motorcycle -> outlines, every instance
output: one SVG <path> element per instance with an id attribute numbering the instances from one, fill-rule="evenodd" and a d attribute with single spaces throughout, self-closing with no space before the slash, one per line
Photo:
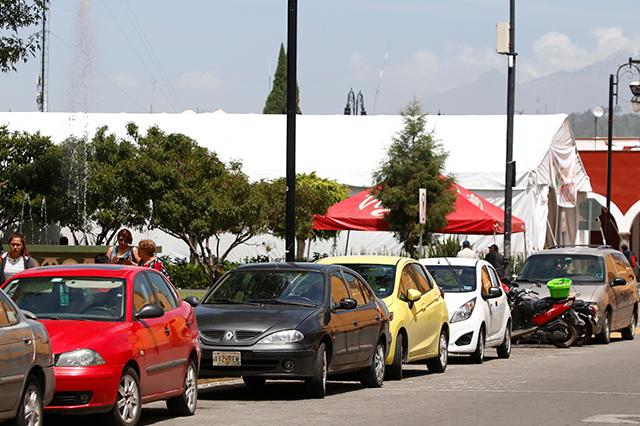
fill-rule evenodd
<path id="1" fill-rule="evenodd" d="M 512 333 L 512 340 L 517 340 L 531 339 L 540 342 L 550 342 L 555 346 L 561 348 L 567 348 L 577 342 L 583 342 L 585 338 L 585 322 L 578 315 L 574 307 L 576 298 L 570 297 L 565 299 L 539 298 L 536 292 L 529 289 L 520 289 L 515 283 L 507 294 L 512 313 L 513 328 Z"/>
<path id="2" fill-rule="evenodd" d="M 574 308 L 578 316 L 584 323 L 582 337 L 576 340 L 576 345 L 580 346 L 588 344 L 594 332 L 596 325 L 596 317 L 597 309 L 595 305 L 579 299 L 575 301 Z"/>

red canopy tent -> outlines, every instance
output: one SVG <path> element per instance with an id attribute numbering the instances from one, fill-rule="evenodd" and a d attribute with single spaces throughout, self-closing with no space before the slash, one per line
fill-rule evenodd
<path id="1" fill-rule="evenodd" d="M 371 190 L 367 189 L 330 207 L 326 215 L 315 215 L 313 228 L 317 230 L 350 230 L 373 231 L 385 231 L 389 229 L 384 217 L 388 210 L 383 207 L 380 201 L 370 194 Z M 454 183 L 457 196 L 454 211 L 447 216 L 447 226 L 438 232 L 454 234 L 472 234 L 487 235 L 504 233 L 504 211 L 476 194 Z M 525 223 L 514 216 L 512 220 L 512 233 L 525 232 Z"/>

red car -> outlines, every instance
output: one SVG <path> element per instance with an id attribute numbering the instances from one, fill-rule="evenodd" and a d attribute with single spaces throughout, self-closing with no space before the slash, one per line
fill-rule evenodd
<path id="1" fill-rule="evenodd" d="M 173 415 L 193 415 L 197 405 L 197 380 L 200 358 L 199 333 L 192 307 L 180 298 L 176 290 L 163 275 L 152 269 L 117 265 L 71 265 L 30 269 L 14 275 L 2 287 L 21 309 L 33 312 L 48 330 L 55 359 L 56 388 L 53 401 L 44 409 L 49 412 L 70 413 L 104 413 L 111 424 L 130 426 L 137 424 L 140 417 L 142 404 L 165 399 L 169 410 Z"/>

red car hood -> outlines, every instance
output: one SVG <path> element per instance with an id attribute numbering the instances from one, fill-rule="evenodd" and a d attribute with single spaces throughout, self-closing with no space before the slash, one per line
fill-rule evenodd
<path id="1" fill-rule="evenodd" d="M 56 354 L 83 348 L 89 348 L 100 352 L 103 346 L 108 345 L 110 340 L 116 335 L 123 332 L 127 327 L 127 323 L 119 322 L 89 321 L 65 320 L 41 320 L 48 332 L 51 342 L 52 351 Z"/>

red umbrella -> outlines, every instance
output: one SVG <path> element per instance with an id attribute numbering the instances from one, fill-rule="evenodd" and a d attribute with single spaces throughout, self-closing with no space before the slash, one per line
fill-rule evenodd
<path id="1" fill-rule="evenodd" d="M 317 230 L 351 230 L 374 231 L 385 231 L 390 228 L 384 218 L 388 210 L 383 207 L 380 201 L 373 197 L 367 189 L 330 207 L 326 215 L 315 215 L 313 228 Z M 454 211 L 447 216 L 447 226 L 438 232 L 454 234 L 482 234 L 487 235 L 504 232 L 504 211 L 476 194 L 454 183 L 457 195 Z M 525 226 L 523 221 L 513 216 L 512 221 L 512 233 L 524 232 Z"/>

